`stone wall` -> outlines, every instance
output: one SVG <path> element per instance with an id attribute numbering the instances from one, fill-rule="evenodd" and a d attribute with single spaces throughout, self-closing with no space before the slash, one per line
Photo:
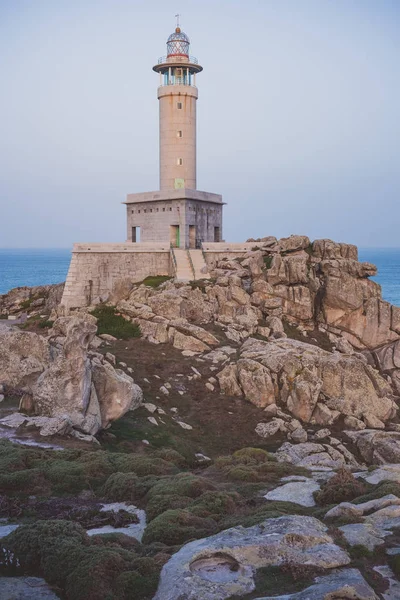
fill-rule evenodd
<path id="1" fill-rule="evenodd" d="M 170 249 L 168 244 L 153 244 L 75 244 L 73 248 L 72 257 L 61 303 L 68 308 L 76 308 L 90 305 L 97 298 L 109 299 L 122 293 L 126 285 L 141 281 L 151 275 L 171 275 Z"/>
<path id="2" fill-rule="evenodd" d="M 128 242 L 124 244 L 74 244 L 70 266 L 61 303 L 68 308 L 75 308 L 87 306 L 99 298 L 116 302 L 121 299 L 129 288 L 130 284 L 140 282 L 149 276 L 164 275 L 173 275 L 173 268 L 170 255 L 170 248 L 168 243 L 135 243 Z M 217 261 L 226 258 L 230 260 L 242 257 L 254 247 L 254 243 L 234 244 L 223 243 L 204 243 L 203 247 L 206 264 L 210 270 L 214 267 Z"/>

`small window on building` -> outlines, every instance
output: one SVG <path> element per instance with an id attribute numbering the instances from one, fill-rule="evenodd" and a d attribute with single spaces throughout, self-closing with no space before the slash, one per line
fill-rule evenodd
<path id="1" fill-rule="evenodd" d="M 150 213 L 152 213 L 153 209 L 149 209 L 150 211 Z"/>
<path id="2" fill-rule="evenodd" d="M 144 213 L 148 212 L 147 211 L 147 209 L 144 209 Z"/>
<path id="3" fill-rule="evenodd" d="M 178 138 L 182 138 L 182 130 L 178 130 L 177 132 L 177 136 Z"/>
<path id="4" fill-rule="evenodd" d="M 182 109 L 182 103 L 180 102 L 177 103 L 177 108 L 180 109 Z"/>
<path id="5" fill-rule="evenodd" d="M 177 161 L 177 165 L 180 166 L 183 164 L 183 160 L 182 158 L 178 158 Z"/>
<path id="6" fill-rule="evenodd" d="M 163 209 L 163 212 L 165 212 L 165 206 Z"/>
<path id="7" fill-rule="evenodd" d="M 169 211 L 172 211 L 172 207 L 171 208 L 170 206 Z"/>
<path id="8" fill-rule="evenodd" d="M 140 212 L 142 211 L 138 210 L 138 214 L 140 214 Z"/>

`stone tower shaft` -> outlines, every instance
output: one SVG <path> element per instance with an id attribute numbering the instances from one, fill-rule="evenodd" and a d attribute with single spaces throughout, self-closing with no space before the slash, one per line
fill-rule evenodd
<path id="1" fill-rule="evenodd" d="M 203 70 L 198 63 L 197 59 L 189 55 L 190 41 L 186 34 L 177 27 L 174 33 L 170 35 L 167 41 L 167 56 L 161 57 L 153 69 L 160 74 L 160 84 L 158 90 L 159 108 L 160 144 L 160 191 L 182 189 L 191 189 L 196 190 L 196 103 L 198 96 L 196 84 L 196 74 Z"/>

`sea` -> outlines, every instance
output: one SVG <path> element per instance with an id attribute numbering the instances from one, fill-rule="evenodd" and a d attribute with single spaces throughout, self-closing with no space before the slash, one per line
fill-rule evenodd
<path id="1" fill-rule="evenodd" d="M 49 248 L 43 249 L 0 249 L 0 294 L 6 293 L 14 287 L 43 285 L 57 283 L 65 281 L 71 256 L 71 249 L 53 249 Z M 378 268 L 378 275 L 372 279 L 376 280 L 381 286 L 383 299 L 395 305 L 400 306 L 400 248 L 359 248 L 359 260 L 374 263 Z"/>

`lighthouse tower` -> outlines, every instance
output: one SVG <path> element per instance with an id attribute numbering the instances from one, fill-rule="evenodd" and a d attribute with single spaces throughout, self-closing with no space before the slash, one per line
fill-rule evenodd
<path id="1" fill-rule="evenodd" d="M 188 36 L 177 26 L 174 33 L 170 35 L 167 41 L 167 56 L 160 58 L 157 65 L 152 69 L 160 74 L 160 85 L 158 89 L 160 129 L 160 190 L 177 189 L 183 188 L 196 189 L 196 105 L 198 94 L 196 83 L 196 76 L 202 69 L 196 58 L 190 56 L 189 51 L 190 42 Z"/>
<path id="2" fill-rule="evenodd" d="M 173 248 L 201 248 L 202 242 L 219 242 L 222 238 L 222 212 L 223 204 L 221 195 L 197 190 L 196 163 L 196 107 L 198 96 L 195 76 L 203 70 L 196 58 L 190 55 L 190 39 L 181 29 L 178 22 L 176 29 L 167 39 L 167 54 L 159 59 L 153 70 L 159 74 L 158 98 L 159 102 L 159 124 L 160 190 L 156 192 L 148 192 L 128 195 L 126 203 L 127 207 L 127 239 L 132 242 L 169 242 Z"/>

